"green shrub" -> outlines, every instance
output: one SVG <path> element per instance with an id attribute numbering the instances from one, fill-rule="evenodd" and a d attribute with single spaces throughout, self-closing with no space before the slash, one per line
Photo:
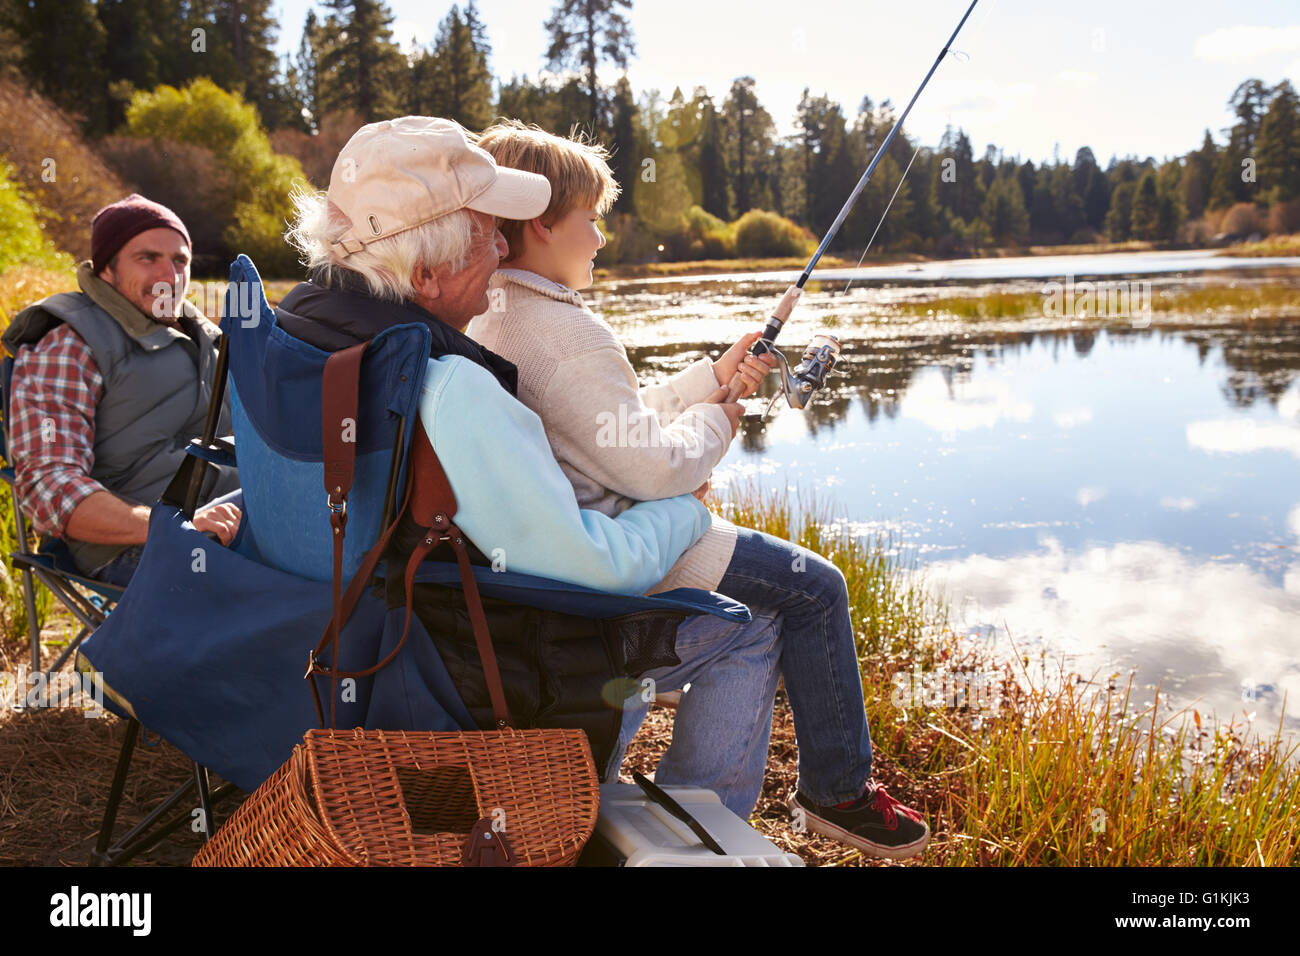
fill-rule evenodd
<path id="1" fill-rule="evenodd" d="M 230 257 L 241 252 L 248 253 L 265 276 L 287 276 L 299 272 L 296 253 L 282 238 L 291 213 L 290 192 L 295 183 L 306 185 L 306 178 L 297 160 L 274 153 L 254 107 L 237 94 L 226 92 L 204 77 L 181 89 L 163 85 L 151 92 L 136 92 L 127 111 L 127 126 L 130 136 L 157 141 L 171 140 L 206 148 L 219 158 L 229 175 L 230 190 L 212 201 L 221 207 L 211 211 L 225 223 L 221 233 Z"/>
<path id="2" fill-rule="evenodd" d="M 736 235 L 734 227 L 706 211 L 696 204 L 686 212 L 687 227 L 690 238 L 689 257 L 693 259 L 711 259 L 734 258 L 736 254 Z"/>
<path id="3" fill-rule="evenodd" d="M 768 257 L 801 256 L 810 253 L 815 246 L 815 241 L 808 232 L 791 221 L 774 213 L 755 209 L 747 212 L 734 223 L 735 250 L 738 255 L 744 257 Z"/>
<path id="4" fill-rule="evenodd" d="M 27 264 L 55 270 L 72 268 L 71 257 L 59 251 L 46 236 L 37 217 L 37 213 L 18 184 L 14 167 L 0 159 L 0 224 L 0 272 L 20 264 Z"/>

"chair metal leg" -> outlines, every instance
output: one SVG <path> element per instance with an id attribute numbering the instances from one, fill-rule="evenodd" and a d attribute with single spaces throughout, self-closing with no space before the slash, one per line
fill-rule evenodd
<path id="1" fill-rule="evenodd" d="M 108 802 L 95 849 L 92 853 L 92 865 L 123 865 L 140 853 L 152 848 L 172 833 L 193 821 L 193 812 L 183 808 L 166 822 L 162 819 L 192 793 L 197 791 L 205 826 L 205 840 L 210 838 L 214 820 L 212 809 L 239 790 L 232 784 L 224 784 L 214 791 L 210 791 L 208 770 L 196 762 L 192 778 L 180 786 L 146 817 L 114 843 L 112 837 L 129 767 L 141 726 L 137 720 L 130 719 L 111 786 Z"/>
<path id="2" fill-rule="evenodd" d="M 202 830 L 204 841 L 207 842 L 211 837 L 212 830 L 215 829 L 209 785 L 208 772 L 206 768 L 195 761 L 194 766 L 195 785 L 198 795 L 202 820 Z"/>
<path id="3" fill-rule="evenodd" d="M 94 862 L 109 862 L 106 855 L 130 764 L 140 727 L 139 722 L 133 718 L 128 721 L 126 733 L 110 788 L 109 796 L 96 847 L 92 857 Z"/>
<path id="4" fill-rule="evenodd" d="M 23 580 L 24 602 L 28 617 L 31 648 L 31 673 L 45 673 L 47 677 L 60 669 L 89 635 L 106 619 L 107 612 L 68 583 L 49 573 L 41 566 L 28 563 L 19 555 L 14 554 L 14 564 L 21 569 Z M 45 586 L 79 623 L 81 627 L 75 638 L 64 648 L 50 668 L 42 668 L 40 633 L 36 618 L 35 585 L 36 580 Z"/>

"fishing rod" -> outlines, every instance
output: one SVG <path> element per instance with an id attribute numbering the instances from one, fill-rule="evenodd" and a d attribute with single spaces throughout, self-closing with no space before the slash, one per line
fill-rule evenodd
<path id="1" fill-rule="evenodd" d="M 822 387 L 839 356 L 840 344 L 837 337 L 828 333 L 818 333 L 805 351 L 800 363 L 792 371 L 784 355 L 774 346 L 774 340 L 789 317 L 816 265 L 844 222 L 919 97 L 945 57 L 978 2 L 973 0 L 906 107 L 893 126 L 818 246 L 796 283 L 788 287 L 769 319 L 762 336 L 749 351 L 756 356 L 769 352 L 774 354 L 780 366 L 780 391 L 771 404 L 783 393 L 792 408 L 804 409 L 816 390 Z M 744 389 L 744 379 L 737 373 L 730 383 L 728 401 L 735 401 Z"/>

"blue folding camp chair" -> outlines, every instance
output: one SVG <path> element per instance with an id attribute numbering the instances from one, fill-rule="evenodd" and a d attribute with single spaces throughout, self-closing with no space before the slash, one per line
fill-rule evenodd
<path id="1" fill-rule="evenodd" d="M 306 731 L 321 724 L 321 712 L 308 689 L 328 696 L 335 726 L 399 730 L 466 731 L 477 728 L 427 630 L 401 606 L 389 607 L 383 589 L 370 586 L 386 569 L 369 565 L 350 591 L 356 605 L 334 644 L 319 641 L 332 617 L 334 596 L 332 511 L 325 501 L 325 455 L 321 434 L 322 380 L 330 354 L 297 339 L 278 327 L 252 263 L 243 255 L 232 265 L 223 343 L 229 354 L 229 393 L 243 495 L 240 531 L 229 547 L 220 547 L 196 532 L 187 515 L 183 491 L 200 478 L 204 459 L 223 453 L 199 441 L 151 515 L 149 538 L 138 570 L 110 618 L 83 646 L 83 659 L 104 674 L 107 707 L 125 707 L 203 766 L 250 792 L 283 763 Z M 369 343 L 360 366 L 353 479 L 347 501 L 342 580 L 349 580 L 400 510 L 418 417 L 418 399 L 432 340 L 427 326 L 417 323 L 388 328 Z M 471 575 L 483 597 L 601 621 L 644 612 L 657 612 L 675 621 L 707 613 L 737 624 L 749 621 L 748 609 L 718 594 L 682 589 L 646 598 L 617 595 L 518 573 L 475 566 Z M 422 586 L 461 587 L 457 563 L 426 561 L 415 578 Z M 343 695 L 321 675 L 304 682 L 304 667 L 311 656 L 329 672 L 358 675 Z M 255 314 L 240 314 L 234 294 L 242 289 Z"/>
<path id="2" fill-rule="evenodd" d="M 0 458 L 5 460 L 0 476 L 10 488 L 16 528 L 15 548 L 9 556 L 22 578 L 23 599 L 29 635 L 31 674 L 40 676 L 46 686 L 54 686 L 50 676 L 58 672 L 92 632 L 104 623 L 124 589 L 86 577 L 78 570 L 67 546 L 58 538 L 44 537 L 34 551 L 31 546 L 26 521 L 17 500 L 14 469 L 8 459 L 9 433 L 14 359 L 7 355 L 0 358 Z M 232 785 L 210 791 L 206 769 L 195 762 L 192 777 L 116 842 L 112 836 L 136 742 L 144 732 L 128 706 L 109 707 L 128 721 L 92 861 L 101 864 L 124 864 L 193 819 L 188 812 L 179 813 L 169 823 L 159 824 L 172 809 L 194 793 L 211 820 L 211 808 L 236 792 Z M 48 668 L 42 668 L 40 631 L 36 598 L 36 582 L 43 584 L 77 621 L 81 627 Z M 51 702 L 56 706 L 63 703 L 61 697 Z"/>
<path id="3" fill-rule="evenodd" d="M 10 488 L 16 529 L 15 547 L 9 556 L 21 576 L 24 606 L 29 636 L 31 674 L 49 675 L 57 672 L 85 639 L 104 619 L 108 611 L 121 594 L 123 589 L 85 577 L 79 572 L 66 545 L 58 538 L 44 537 L 33 551 L 25 518 L 18 503 L 15 487 L 16 476 L 8 454 L 9 439 L 11 386 L 14 362 L 11 356 L 0 357 L 0 459 L 4 460 L 0 477 Z M 40 629 L 38 619 L 35 584 L 38 580 L 69 610 L 81 628 L 48 669 L 42 669 Z"/>

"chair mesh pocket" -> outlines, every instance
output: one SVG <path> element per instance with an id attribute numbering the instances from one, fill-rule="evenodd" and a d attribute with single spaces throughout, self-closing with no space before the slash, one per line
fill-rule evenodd
<path id="1" fill-rule="evenodd" d="M 643 611 L 610 619 L 605 622 L 621 639 L 624 659 L 624 673 L 628 676 L 635 677 L 652 669 L 681 664 L 680 658 L 675 653 L 676 632 L 681 622 L 688 616 L 684 613 L 675 613 L 655 610 Z"/>

